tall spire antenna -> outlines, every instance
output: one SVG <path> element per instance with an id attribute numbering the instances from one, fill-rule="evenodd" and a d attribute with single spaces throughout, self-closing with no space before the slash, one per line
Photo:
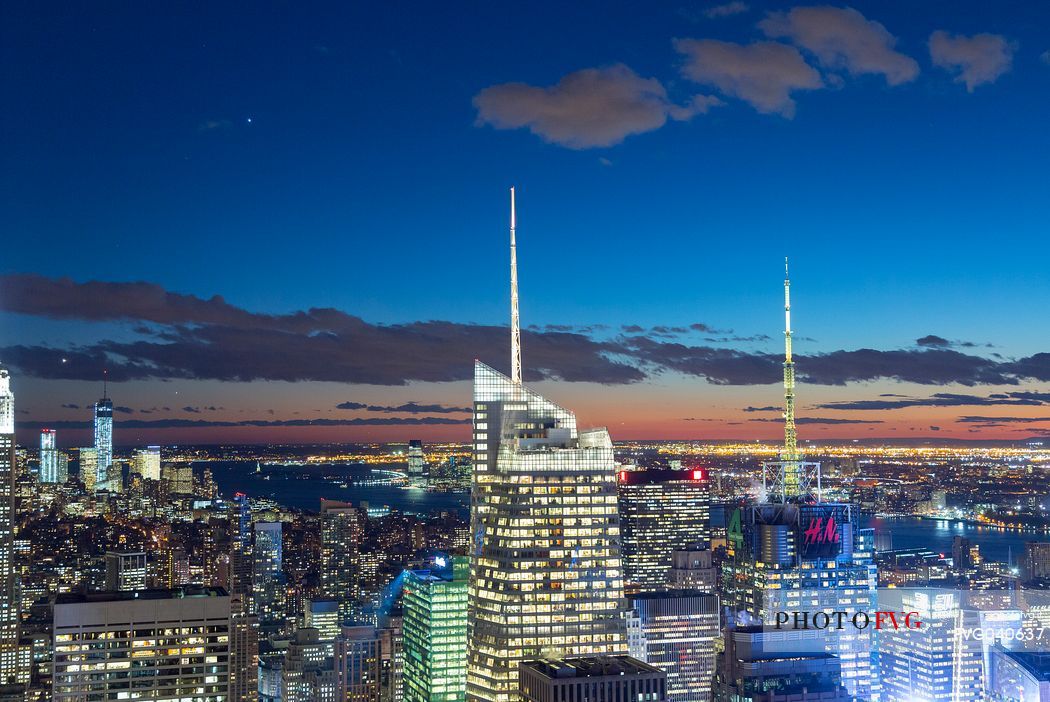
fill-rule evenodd
<path id="1" fill-rule="evenodd" d="M 784 379 L 785 404 L 784 408 L 785 430 L 785 440 L 782 455 L 782 461 L 799 461 L 795 417 L 795 375 L 792 354 L 791 308 L 790 303 L 790 281 L 788 267 L 788 258 L 785 256 L 785 272 L 784 289 L 785 311 L 785 342 Z"/>
<path id="2" fill-rule="evenodd" d="M 520 328 L 519 311 L 517 270 L 515 230 L 516 232 L 515 189 L 511 186 L 510 191 L 510 273 L 511 295 L 511 379 L 513 383 L 520 385 L 522 381 Z"/>
<path id="3" fill-rule="evenodd" d="M 104 369 L 103 374 L 103 380 L 104 386 L 103 399 L 107 399 L 108 395 L 108 389 L 107 385 L 108 377 L 108 369 Z"/>

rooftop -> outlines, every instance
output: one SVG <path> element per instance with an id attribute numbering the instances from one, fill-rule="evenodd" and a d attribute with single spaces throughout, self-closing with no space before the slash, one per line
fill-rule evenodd
<path id="1" fill-rule="evenodd" d="M 213 586 L 187 585 L 171 589 L 151 589 L 127 591 L 101 591 L 85 593 L 61 593 L 56 596 L 55 604 L 59 605 L 70 604 L 93 603 L 135 600 L 153 600 L 222 597 L 229 596 L 224 588 Z"/>
<path id="2" fill-rule="evenodd" d="M 659 674 L 660 670 L 648 664 L 626 655 L 608 656 L 552 659 L 523 662 L 521 665 L 534 670 L 550 678 L 575 678 Z"/>

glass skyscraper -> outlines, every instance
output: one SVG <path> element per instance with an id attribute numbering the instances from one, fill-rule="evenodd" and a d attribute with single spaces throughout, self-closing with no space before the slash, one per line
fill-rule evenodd
<path id="1" fill-rule="evenodd" d="M 474 385 L 474 464 L 471 516 L 470 576 L 468 590 L 468 641 L 467 698 L 500 702 L 519 699 L 519 663 L 544 657 L 567 657 L 627 653 L 616 475 L 611 438 L 605 428 L 577 432 L 575 415 L 484 364 L 476 362 Z"/>
<path id="2" fill-rule="evenodd" d="M 96 489 L 110 489 L 110 470 L 113 460 L 113 403 L 108 397 L 103 397 L 94 405 L 94 443 L 97 463 L 96 472 Z"/>
<path id="3" fill-rule="evenodd" d="M 256 522 L 254 526 L 253 563 L 253 594 L 261 626 L 283 622 L 284 617 L 284 593 L 285 584 L 283 568 L 282 522 Z"/>
<path id="4" fill-rule="evenodd" d="M 404 629 L 404 698 L 406 702 L 460 702 L 466 698 L 467 596 L 467 580 L 469 565 L 466 558 L 456 557 L 449 568 L 442 569 L 406 571 L 403 589 Z"/>
<path id="5" fill-rule="evenodd" d="M 56 447 L 56 434 L 55 430 L 49 429 L 42 429 L 40 436 L 39 469 L 39 478 L 41 483 L 56 483 L 60 482 L 58 472 L 58 453 Z"/>
<path id="6" fill-rule="evenodd" d="M 352 619 L 361 595 L 360 560 L 360 546 L 364 533 L 365 511 L 349 503 L 322 499 L 320 512 L 321 532 L 321 561 L 320 565 L 321 593 L 324 598 L 338 603 L 340 622 Z"/>

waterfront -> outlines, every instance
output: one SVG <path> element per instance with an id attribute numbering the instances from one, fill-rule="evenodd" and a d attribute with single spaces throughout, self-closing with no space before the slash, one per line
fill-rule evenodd
<path id="1" fill-rule="evenodd" d="M 224 495 L 242 491 L 252 497 L 269 498 L 289 507 L 317 512 L 321 498 L 354 502 L 366 501 L 373 507 L 387 507 L 404 512 L 423 515 L 443 511 L 456 511 L 465 517 L 469 508 L 469 493 L 429 492 L 376 480 L 371 468 L 362 464 L 266 465 L 262 472 L 256 472 L 254 463 L 215 461 L 194 465 L 211 467 L 216 481 Z M 924 519 L 919 517 L 883 517 L 861 515 L 861 527 L 874 527 L 880 533 L 892 533 L 892 546 L 896 549 L 924 547 L 950 555 L 954 536 L 966 536 L 979 545 L 983 556 L 996 561 L 1017 563 L 1028 541 L 1050 541 L 1047 535 L 1034 532 L 1021 532 L 956 521 Z M 712 522 L 714 526 L 724 525 L 724 511 L 719 505 L 712 508 Z"/>

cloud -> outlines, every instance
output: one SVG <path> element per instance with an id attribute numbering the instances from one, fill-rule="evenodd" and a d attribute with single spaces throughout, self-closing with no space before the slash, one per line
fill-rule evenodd
<path id="1" fill-rule="evenodd" d="M 916 344 L 920 346 L 931 347 L 947 347 L 951 346 L 951 342 L 944 338 L 933 334 L 922 337 L 916 340 Z"/>
<path id="2" fill-rule="evenodd" d="M 916 60 L 894 50 L 897 40 L 880 22 L 867 19 L 854 8 L 821 7 L 797 7 L 787 12 L 773 12 L 758 24 L 760 28 L 770 38 L 786 38 L 815 55 L 822 66 L 832 70 L 846 70 L 850 75 L 882 74 L 889 85 L 894 86 L 914 80 L 920 71 Z"/>
<path id="3" fill-rule="evenodd" d="M 1041 422 L 1050 421 L 1050 416 L 1042 417 L 1027 417 L 1007 416 L 1003 417 L 987 416 L 978 416 L 969 415 L 958 417 L 955 421 L 963 423 L 993 423 L 1001 425 L 1008 423 L 1018 423 Z"/>
<path id="4" fill-rule="evenodd" d="M 971 94 L 977 86 L 993 82 L 1010 70 L 1016 45 L 1000 35 L 983 33 L 971 36 L 953 35 L 941 29 L 932 33 L 929 40 L 930 55 L 933 64 L 955 75 L 955 82 L 964 83 Z"/>
<path id="5" fill-rule="evenodd" d="M 66 347 L 15 345 L 0 349 L 0 358 L 23 374 L 50 379 L 96 380 L 108 368 L 110 380 L 161 379 L 319 381 L 382 385 L 470 380 L 475 357 L 499 367 L 506 367 L 508 336 L 507 327 L 438 321 L 420 321 L 388 325 L 373 324 L 336 309 L 314 309 L 283 315 L 258 314 L 234 307 L 217 297 L 205 299 L 168 292 L 148 283 L 76 283 L 33 276 L 0 276 L 0 310 L 69 320 L 134 322 L 141 328 L 137 337 L 98 341 Z M 782 380 L 782 358 L 777 354 L 688 344 L 677 338 L 656 337 L 637 326 L 627 326 L 623 335 L 598 339 L 583 331 L 527 331 L 523 333 L 527 381 L 550 379 L 609 384 L 635 383 L 666 372 L 696 376 L 721 385 L 773 384 Z M 1023 380 L 1050 382 L 1050 352 L 1017 359 L 988 358 L 945 348 L 915 348 L 898 350 L 857 349 L 796 356 L 799 380 L 821 385 L 844 385 L 852 382 L 890 379 L 927 385 L 1017 385 Z"/>
<path id="6" fill-rule="evenodd" d="M 762 407 L 748 406 L 743 409 L 744 412 L 752 413 L 753 412 L 779 412 L 783 411 L 781 407 L 775 406 L 766 406 Z"/>
<path id="7" fill-rule="evenodd" d="M 669 101 L 665 87 L 657 79 L 641 77 L 625 65 L 617 64 L 609 67 L 584 69 L 564 76 L 557 84 L 549 87 L 539 87 L 521 83 L 508 83 L 487 87 L 474 97 L 473 103 L 477 111 L 476 125 L 490 125 L 497 129 L 527 128 L 545 141 L 576 149 L 613 146 L 629 136 L 659 129 L 668 119 L 687 120 L 722 103 L 716 98 L 698 94 L 685 105 L 676 105 Z"/>
<path id="8" fill-rule="evenodd" d="M 199 413 L 201 412 L 200 408 L 192 406 L 182 406 L 182 411 L 189 413 Z"/>
<path id="9" fill-rule="evenodd" d="M 350 410 L 365 410 L 371 412 L 384 412 L 389 413 L 398 412 L 434 414 L 451 413 L 468 413 L 473 410 L 468 407 L 458 407 L 439 404 L 419 404 L 411 402 L 396 406 L 376 405 L 353 402 L 343 402 L 335 406 L 339 409 Z"/>
<path id="10" fill-rule="evenodd" d="M 1044 64 L 1050 65 L 1050 50 L 1047 50 L 1040 55 L 1040 59 Z"/>
<path id="11" fill-rule="evenodd" d="M 61 404 L 62 408 L 73 409 L 80 409 L 80 405 L 72 403 L 68 403 L 66 404 Z"/>
<path id="12" fill-rule="evenodd" d="M 308 427 L 381 426 L 404 425 L 416 426 L 427 425 L 453 425 L 468 424 L 472 422 L 472 418 L 420 417 L 371 417 L 369 418 L 331 419 L 251 420 L 239 420 L 235 421 L 173 418 L 153 420 L 131 420 L 115 421 L 115 427 L 123 429 L 146 429 L 232 427 Z M 88 429 L 92 427 L 92 422 L 83 420 L 62 420 L 51 422 L 21 421 L 15 423 L 18 428 L 35 428 L 45 426 L 61 429 Z"/>
<path id="13" fill-rule="evenodd" d="M 1001 393 L 987 396 L 947 393 L 937 393 L 925 398 L 908 398 L 893 400 L 867 400 L 824 403 L 815 406 L 820 409 L 845 410 L 853 411 L 858 410 L 891 410 L 915 407 L 997 406 L 1002 405 L 1036 406 L 1050 404 L 1050 393 L 1044 393 L 1024 391 L 1020 392 Z"/>
<path id="14" fill-rule="evenodd" d="M 113 406 L 113 412 L 123 414 L 131 414 L 135 412 L 132 408 L 124 406 Z"/>
<path id="15" fill-rule="evenodd" d="M 878 424 L 885 423 L 881 420 L 869 420 L 851 419 L 820 417 L 800 417 L 795 420 L 797 424 L 815 424 L 832 425 L 855 424 Z M 749 420 L 752 422 L 775 423 L 783 423 L 784 420 L 780 418 L 758 418 Z"/>
<path id="16" fill-rule="evenodd" d="M 703 15 L 710 19 L 722 18 L 739 14 L 749 11 L 750 7 L 748 4 L 739 0 L 734 1 L 709 7 L 702 11 Z"/>
<path id="17" fill-rule="evenodd" d="M 761 113 L 781 115 L 790 118 L 794 116 L 796 105 L 790 94 L 799 90 L 812 90 L 824 87 L 824 82 L 818 72 L 807 64 L 796 48 L 775 42 L 757 42 L 745 45 L 709 39 L 675 39 L 674 48 L 686 58 L 681 68 L 684 77 L 700 84 L 714 86 L 724 94 L 744 100 Z"/>

